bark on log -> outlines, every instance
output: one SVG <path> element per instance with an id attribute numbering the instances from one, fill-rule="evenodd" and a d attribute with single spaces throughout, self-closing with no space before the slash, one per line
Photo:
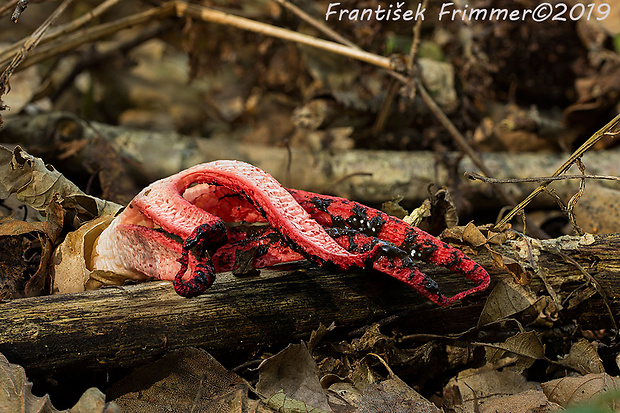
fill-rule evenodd
<path id="1" fill-rule="evenodd" d="M 228 273 L 220 274 L 209 294 L 193 299 L 178 298 L 168 282 L 153 282 L 140 285 L 71 294 L 13 300 L 0 304 L 0 351 L 11 361 L 30 369 L 107 368 L 139 364 L 173 349 L 188 346 L 204 347 L 215 354 L 241 350 L 254 350 L 267 345 L 282 345 L 305 337 L 321 323 L 329 324 L 333 321 L 343 329 L 356 328 L 390 315 L 407 312 L 398 322 L 407 332 L 437 334 L 458 333 L 475 326 L 489 291 L 453 306 L 444 308 L 433 305 L 399 282 L 383 275 L 370 272 L 332 273 L 307 265 L 293 269 L 263 270 L 258 277 L 238 278 Z M 548 283 L 563 297 L 588 281 L 579 268 L 551 251 L 556 249 L 577 262 L 605 289 L 613 315 L 620 311 L 620 234 L 598 237 L 571 237 L 530 243 L 532 256 L 538 257 L 538 267 L 545 270 Z M 585 329 L 611 328 L 610 316 L 600 296 L 593 296 L 575 309 L 563 311 L 564 320 L 576 319 Z M 463 290 L 465 280 L 433 266 L 421 265 L 421 269 L 437 280 L 447 294 Z M 491 272 L 495 282 L 508 274 L 505 270 L 494 268 L 490 254 L 482 248 L 477 255 L 471 255 Z M 502 246 L 492 246 L 494 251 L 515 257 L 525 265 L 527 260 L 519 258 L 517 252 L 523 246 L 511 240 Z M 534 276 L 530 287 L 534 293 L 544 293 L 546 287 Z"/>

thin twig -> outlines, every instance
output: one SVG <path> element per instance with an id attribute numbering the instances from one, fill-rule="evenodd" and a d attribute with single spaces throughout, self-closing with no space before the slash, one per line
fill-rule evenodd
<path id="1" fill-rule="evenodd" d="M 201 20 L 230 26 L 302 44 L 312 47 L 331 52 L 352 58 L 384 68 L 390 69 L 390 59 L 382 56 L 367 52 L 362 50 L 306 35 L 289 30 L 234 15 L 188 3 L 178 1 L 174 3 L 176 7 L 177 15 L 188 17 L 193 17 Z"/>
<path id="2" fill-rule="evenodd" d="M 101 24 L 84 30 L 78 31 L 55 42 L 52 42 L 41 47 L 34 51 L 29 58 L 22 66 L 22 68 L 28 67 L 72 50 L 83 44 L 91 43 L 102 38 L 109 36 L 123 29 L 145 23 L 150 22 L 154 19 L 160 19 L 174 15 L 174 3 L 168 3 L 160 8 L 152 9 L 116 20 L 112 22 Z"/>
<path id="3" fill-rule="evenodd" d="M 580 236 L 584 234 L 584 232 L 578 224 L 577 225 L 574 209 L 578 201 L 583 195 L 585 191 L 585 186 L 586 180 L 581 178 L 580 183 L 579 191 L 572 196 L 567 204 L 566 215 L 570 222 L 572 227 L 576 234 Z M 585 171 L 585 166 L 582 162 L 580 158 L 576 159 L 576 163 L 583 174 Z"/>
<path id="4" fill-rule="evenodd" d="M 21 14 L 21 13 L 25 11 L 28 5 L 28 0 L 18 0 L 13 13 L 11 17 L 11 21 L 14 23 L 17 23 Z"/>
<path id="5" fill-rule="evenodd" d="M 421 32 L 421 28 L 423 19 L 417 19 L 413 29 L 413 38 L 408 60 L 407 65 L 408 72 L 411 74 L 414 68 L 417 54 L 420 42 Z M 428 0 L 423 0 L 421 7 L 422 9 L 426 9 Z"/>
<path id="6" fill-rule="evenodd" d="M 391 84 L 385 97 L 383 100 L 382 105 L 376 117 L 371 129 L 371 134 L 376 136 L 382 131 L 386 124 L 392 107 L 393 102 L 397 95 L 400 88 L 400 84 L 392 79 Z"/>
<path id="7" fill-rule="evenodd" d="M 52 41 L 64 35 L 68 34 L 77 30 L 101 15 L 110 8 L 119 3 L 122 0 L 106 0 L 95 8 L 69 23 L 50 30 L 43 36 L 39 43 L 41 45 Z M 15 54 L 27 40 L 27 38 L 20 40 L 5 48 L 0 53 L 0 66 L 2 66 L 9 62 Z"/>
<path id="8" fill-rule="evenodd" d="M 474 172 L 465 172 L 464 176 L 471 180 L 478 180 L 486 183 L 495 184 L 518 183 L 522 183 L 541 182 L 562 180 L 585 179 L 614 180 L 620 180 L 620 177 L 616 176 L 600 175 L 566 175 L 542 177 L 518 178 L 503 179 L 486 177 Z"/>
<path id="9" fill-rule="evenodd" d="M 618 115 L 594 134 L 571 155 L 552 175 L 553 178 L 562 174 L 571 167 L 573 163 L 598 141 L 605 136 L 613 138 L 617 137 L 620 133 L 620 113 Z M 504 224 L 508 222 L 520 211 L 526 206 L 552 182 L 550 179 L 544 182 L 533 191 L 520 203 L 499 222 L 496 226 Z"/>
<path id="10" fill-rule="evenodd" d="M 346 181 L 354 177 L 359 176 L 372 177 L 374 173 L 370 172 L 355 172 L 357 173 L 352 173 L 340 178 L 323 191 L 323 192 L 327 193 L 331 193 L 331 188 L 333 188 Z"/>
<path id="11" fill-rule="evenodd" d="M 72 2 L 74 0 L 64 0 L 56 9 L 33 33 L 24 43 L 20 50 L 14 57 L 9 65 L 8 65 L 0 76 L 0 110 L 3 109 L 1 98 L 6 92 L 9 84 L 9 80 L 12 74 L 29 53 L 37 46 L 43 35 L 49 28 Z"/>
<path id="12" fill-rule="evenodd" d="M 314 27 L 321 32 L 327 35 L 331 38 L 340 43 L 348 46 L 353 48 L 362 49 L 354 43 L 350 41 L 326 25 L 319 21 L 314 18 L 298 7 L 286 0 L 274 0 L 282 6 L 292 12 L 304 21 Z"/>

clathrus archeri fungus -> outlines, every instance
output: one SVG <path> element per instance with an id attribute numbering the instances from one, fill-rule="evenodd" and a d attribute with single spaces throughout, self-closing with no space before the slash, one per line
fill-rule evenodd
<path id="1" fill-rule="evenodd" d="M 173 281 L 176 292 L 186 298 L 203 294 L 214 281 L 215 273 L 233 269 L 240 256 L 250 257 L 252 267 L 261 268 L 279 263 L 305 259 L 335 270 L 370 268 L 399 279 L 435 303 L 445 305 L 486 288 L 490 281 L 488 273 L 478 264 L 463 253 L 423 231 L 380 211 L 346 199 L 284 188 L 269 174 L 249 164 L 237 161 L 216 161 L 198 165 L 152 184 L 140 192 L 124 210 L 99 237 L 93 258 L 93 268 L 127 275 L 139 279 L 150 277 Z M 460 274 L 477 283 L 475 287 L 449 297 L 443 295 L 434 281 L 419 270 L 415 264 L 416 260 L 437 264 Z"/>

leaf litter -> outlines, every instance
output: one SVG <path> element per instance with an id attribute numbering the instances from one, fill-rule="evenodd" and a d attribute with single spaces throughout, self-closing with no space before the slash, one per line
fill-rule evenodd
<path id="1" fill-rule="evenodd" d="M 508 337 L 493 337 L 486 343 L 476 342 L 466 331 L 456 336 L 428 337 L 423 345 L 402 342 L 399 328 L 375 325 L 356 338 L 324 343 L 319 340 L 308 350 L 301 345 L 284 350 L 269 360 L 289 373 L 278 377 L 270 369 L 257 373 L 270 388 L 273 410 L 287 412 L 333 407 L 337 396 L 340 411 L 425 411 L 411 389 L 390 370 L 396 367 L 437 404 L 458 411 L 549 411 L 555 402 L 563 406 L 615 390 L 617 378 L 604 374 L 599 350 L 615 345 L 602 330 L 599 335 L 582 334 L 590 340 L 569 335 L 559 340 L 548 339 L 562 306 L 554 298 L 535 294 L 530 287 L 537 273 L 538 257 L 529 255 L 532 250 L 524 245 L 520 259 L 492 252 L 498 268 L 505 269 L 508 278 L 498 281 L 486 304 L 477 326 L 490 335 L 505 332 Z M 517 28 L 504 24 L 458 28 L 461 38 L 478 40 L 462 46 L 445 28 L 431 35 L 446 55 L 430 63 L 441 68 L 433 94 L 441 93 L 446 113 L 455 109 L 453 71 L 463 89 L 462 106 L 454 113 L 482 147 L 503 148 L 517 152 L 560 148 L 577 141 L 584 113 L 603 114 L 616 107 L 613 98 L 617 91 L 617 66 L 608 54 L 609 37 L 619 35 L 610 20 L 590 28 L 580 21 L 576 35 L 565 36 L 555 25 L 540 31 L 540 25 L 525 24 Z M 206 27 L 219 40 L 207 46 L 233 65 L 220 72 L 219 82 L 234 85 L 231 90 L 212 89 L 207 99 L 211 107 L 209 131 L 230 137 L 229 123 L 251 118 L 263 141 L 278 144 L 293 132 L 286 111 L 297 105 L 294 100 L 235 79 L 262 78 L 270 88 L 289 86 L 303 76 L 302 57 L 313 83 L 301 85 L 301 93 L 310 99 L 328 95 L 337 111 L 330 119 L 342 120 L 343 107 L 351 112 L 354 126 L 338 129 L 327 121 L 315 135 L 297 133 L 296 140 L 317 150 L 346 150 L 371 141 L 391 148 L 418 148 L 447 143 L 435 125 L 419 125 L 404 133 L 388 128 L 384 142 L 377 143 L 364 132 L 369 130 L 369 120 L 380 110 L 385 86 L 376 74 L 357 75 L 354 65 L 339 65 L 345 69 L 335 70 L 328 53 L 313 53 L 289 45 L 272 57 L 264 52 L 273 48 L 273 41 L 249 39 L 235 31 L 222 32 Z M 0 173 L 0 194 L 13 193 L 47 217 L 47 226 L 15 220 L 2 221 L 3 238 L 14 255 L 7 256 L 7 263 L 40 249 L 28 263 L 33 265 L 10 268 L 18 274 L 33 272 L 31 293 L 24 284 L 11 290 L 26 296 L 43 291 L 41 281 L 52 249 L 60 239 L 54 226 L 76 226 L 91 218 L 117 209 L 81 192 L 40 161 L 31 159 L 18 148 L 9 154 L 3 152 L 3 163 L 17 169 Z M 150 400 L 170 400 L 190 408 L 267 409 L 255 399 L 246 397 L 254 391 L 203 352 L 184 353 L 161 370 L 188 379 L 153 384 Z M 195 95 L 168 111 L 150 108 L 126 109 L 118 118 L 122 123 L 147 127 L 173 128 L 180 123 L 189 134 L 202 127 L 197 123 L 204 116 Z M 94 221 L 57 253 L 78 258 L 68 272 L 78 276 L 72 289 L 89 288 L 85 283 L 122 283 L 88 271 L 86 263 L 92 239 L 102 224 Z M 595 190 L 593 199 L 579 204 L 587 230 L 602 232 L 618 224 L 608 210 L 600 207 L 615 196 L 614 189 Z M 559 46 L 543 57 L 544 62 L 562 61 L 561 68 L 550 68 L 558 82 L 550 82 L 546 71 L 537 72 L 512 90 L 486 88 L 489 77 L 501 84 L 513 80 L 547 42 Z M 459 241 L 476 246 L 502 245 L 511 237 L 510 232 L 489 233 L 472 225 L 460 228 Z M 570 93 L 575 93 L 575 102 L 565 110 L 564 126 L 554 110 L 514 105 L 541 94 L 570 99 Z M 367 49 L 373 50 L 384 27 L 375 22 L 342 25 Z M 542 383 L 543 393 L 521 371 L 534 376 L 538 362 L 563 373 L 583 374 Z M 441 357 L 443 353 L 451 357 L 449 366 L 483 365 L 454 375 L 459 385 L 423 387 L 435 379 L 445 384 L 447 379 Z M 77 89 L 96 101 L 102 88 L 111 79 L 89 73 L 91 85 Z M 167 108 L 181 100 L 169 98 L 170 90 L 153 99 L 152 86 L 141 88 L 140 106 L 154 99 Z M 31 96 L 40 74 L 33 73 L 24 80 L 12 79 L 26 95 Z M 582 303 L 597 292 L 586 288 L 573 295 L 573 302 Z M 570 54 L 579 52 L 574 36 L 587 45 L 587 53 L 571 63 Z M 218 59 L 208 62 L 193 60 L 193 70 L 215 69 Z M 200 40 L 201 25 L 188 20 L 185 30 Z M 244 41 L 245 48 L 233 50 L 226 42 L 227 35 Z M 478 124 L 473 111 L 484 106 L 491 115 Z M 164 76 L 155 81 L 171 90 L 181 88 Z M 300 391 L 302 379 L 311 382 L 316 394 Z M 547 344 L 552 342 L 557 360 L 546 360 Z M 139 381 L 131 397 L 140 400 L 144 387 Z M 65 148 L 64 157 L 79 152 L 80 144 Z M 574 78 L 561 75 L 574 69 L 576 89 L 566 87 Z M 155 369 L 143 375 L 150 383 L 159 378 Z M 503 94 L 511 94 L 510 104 L 497 104 Z M 111 89 L 104 102 L 126 91 Z M 198 43 L 187 45 L 196 56 L 200 50 Z M 563 132 L 561 140 L 548 133 L 558 129 Z M 27 107 L 25 100 L 14 103 L 16 110 Z M 261 4 L 262 12 L 281 13 Z M 447 58 L 457 63 L 453 66 L 437 60 Z M 190 365 L 196 359 L 204 364 L 202 373 L 199 366 Z M 470 54 L 454 55 L 460 46 Z M 613 141 L 601 141 L 603 148 L 613 146 Z M 327 392 L 328 406 L 318 400 Z M 168 404 L 153 404 L 148 407 L 170 408 Z M 189 391 L 174 394 L 168 387 Z M 317 334 L 329 341 L 331 332 Z M 245 133 L 242 140 L 258 139 Z M 516 35 L 521 41 L 504 42 Z M 181 73 L 179 84 L 189 82 Z M 370 6 L 372 2 L 360 2 L 359 7 Z M 224 382 L 235 390 L 221 389 Z M 418 214 L 427 216 L 428 206 Z M 165 158 L 169 146 L 163 145 Z M 389 34 L 397 41 L 399 34 Z M 512 322 L 518 329 L 508 329 Z M 270 57 L 266 65 L 261 58 Z M 74 97 L 71 102 L 85 101 Z"/>

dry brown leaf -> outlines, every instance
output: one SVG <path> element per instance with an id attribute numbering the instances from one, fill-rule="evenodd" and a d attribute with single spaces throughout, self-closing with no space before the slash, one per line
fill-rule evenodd
<path id="1" fill-rule="evenodd" d="M 362 392 L 351 383 L 340 379 L 340 380 L 329 385 L 328 389 L 330 393 L 328 394 L 330 405 L 334 406 L 335 411 L 337 405 L 341 410 L 345 410 L 347 407 L 351 409 L 357 407 L 361 398 Z"/>
<path id="2" fill-rule="evenodd" d="M 113 400 L 126 412 L 205 412 L 234 412 L 241 405 L 253 403 L 247 397 L 248 387 L 237 375 L 229 372 L 207 352 L 194 348 L 187 348 L 171 352 L 161 359 L 138 369 L 128 376 L 115 384 L 108 392 L 108 398 Z"/>
<path id="3" fill-rule="evenodd" d="M 327 334 L 335 329 L 335 321 L 327 327 L 320 322 L 318 329 L 312 331 L 310 338 L 308 341 L 308 350 L 311 352 Z"/>
<path id="4" fill-rule="evenodd" d="M 444 407 L 451 408 L 460 413 L 482 411 L 483 406 L 494 398 L 521 393 L 527 391 L 536 391 L 539 384 L 527 381 L 523 375 L 511 370 L 506 370 L 499 372 L 486 366 L 478 369 L 469 369 L 459 373 L 457 377 L 451 379 L 444 389 L 444 393 L 454 393 L 456 388 L 461 397 L 451 397 L 453 404 Z"/>
<path id="5" fill-rule="evenodd" d="M 518 284 L 511 278 L 505 278 L 498 282 L 489 295 L 486 302 L 480 317 L 478 325 L 483 326 L 496 321 L 502 320 L 515 314 L 520 313 L 534 304 L 536 300 L 525 288 Z"/>
<path id="6" fill-rule="evenodd" d="M 535 390 L 531 389 L 517 394 L 490 398 L 479 402 L 479 413 L 546 413 L 560 410 L 561 406 L 549 401 L 544 393 L 540 390 Z"/>
<path id="7" fill-rule="evenodd" d="M 620 378 L 603 373 L 599 374 L 588 374 L 584 376 L 574 377 L 566 377 L 546 382 L 541 384 L 542 389 L 550 400 L 564 407 L 578 403 L 587 402 L 594 398 L 611 391 L 617 392 L 620 387 Z M 615 411 L 620 405 L 617 401 L 613 406 L 609 406 Z"/>
<path id="8" fill-rule="evenodd" d="M 116 213 L 122 206 L 87 195 L 50 165 L 46 165 L 42 159 L 31 156 L 18 146 L 12 151 L 0 145 L 0 199 L 5 199 L 14 192 L 19 200 L 42 212 L 47 208 L 56 194 L 60 195 L 61 203 L 65 209 L 73 209 L 81 216 L 89 219 L 96 216 Z"/>
<path id="9" fill-rule="evenodd" d="M 536 359 L 543 359 L 545 354 L 545 347 L 541 342 L 536 332 L 529 332 L 519 333 L 506 339 L 503 343 L 496 343 L 491 346 L 487 346 L 486 351 L 486 355 L 487 363 L 493 365 L 497 365 L 501 364 L 500 360 L 506 357 L 514 358 L 514 365 L 510 368 L 519 373 L 530 367 Z"/>
<path id="10" fill-rule="evenodd" d="M 259 370 L 259 380 L 256 386 L 257 391 L 264 396 L 268 401 L 275 397 L 275 402 L 279 402 L 285 398 L 299 402 L 316 409 L 331 411 L 325 391 L 320 384 L 316 365 L 305 344 L 291 344 L 285 349 L 261 363 Z M 283 391 L 282 397 L 277 394 Z"/>
<path id="11" fill-rule="evenodd" d="M 16 298 L 22 296 L 38 296 L 45 292 L 50 293 L 46 288 L 46 284 L 49 288 L 48 277 L 48 264 L 55 244 L 62 230 L 64 218 L 64 211 L 60 205 L 58 197 L 53 196 L 46 210 L 47 221 L 39 222 L 28 222 L 11 218 L 0 219 L 0 234 L 2 246 L 6 247 L 0 256 L 0 265 L 7 266 L 3 272 L 2 283 L 0 295 L 4 298 Z M 34 255 L 29 250 L 36 250 L 38 258 L 37 269 L 27 274 L 28 263 L 25 262 L 24 257 Z M 37 235 L 38 243 L 24 236 L 28 234 Z"/>
<path id="12" fill-rule="evenodd" d="M 369 352 L 382 352 L 386 347 L 386 343 L 391 341 L 388 337 L 381 333 L 378 324 L 374 324 L 369 328 L 368 328 L 360 338 L 353 339 L 351 343 L 351 350 L 355 351 L 361 354 L 365 354 Z"/>
<path id="13" fill-rule="evenodd" d="M 480 230 L 472 223 L 474 222 L 469 222 L 465 227 L 463 233 L 463 241 L 467 242 L 473 246 L 478 247 L 486 244 L 487 240 Z"/>
<path id="14" fill-rule="evenodd" d="M 427 413 L 439 413 L 443 411 L 427 400 L 397 377 L 395 376 L 380 383 L 367 386 L 362 395 L 355 413 L 380 413 L 384 412 L 403 413 L 414 412 Z"/>
<path id="15" fill-rule="evenodd" d="M 331 413 L 332 410 L 327 411 L 313 407 L 302 401 L 286 396 L 285 392 L 281 390 L 264 400 L 265 404 L 279 413 L 317 413 Z"/>
<path id="16" fill-rule="evenodd" d="M 478 247 L 487 244 L 501 245 L 509 239 L 513 239 L 515 235 L 512 231 L 508 231 L 511 227 L 510 224 L 503 226 L 497 230 L 494 229 L 493 225 L 486 225 L 476 226 L 471 222 L 464 226 L 454 227 L 446 229 L 442 234 L 442 238 L 453 239 L 461 242 L 465 242 Z M 503 264 L 501 259 L 495 259 L 501 267 Z M 489 249 L 489 250 L 493 255 L 497 255 L 493 250 Z"/>
<path id="17" fill-rule="evenodd" d="M 520 285 L 525 286 L 530 285 L 531 281 L 531 274 L 523 268 L 523 266 L 518 262 L 509 257 L 503 256 L 503 266 L 512 276 L 515 281 Z"/>
<path id="18" fill-rule="evenodd" d="M 531 307 L 524 312 L 524 318 L 533 320 L 526 325 L 549 328 L 553 327 L 554 323 L 559 320 L 559 309 L 557 304 L 550 296 L 540 296 Z"/>
<path id="19" fill-rule="evenodd" d="M 403 208 L 400 204 L 404 198 L 402 196 L 398 196 L 393 199 L 389 201 L 384 202 L 381 207 L 381 210 L 387 214 L 402 219 L 408 215 L 407 210 Z"/>
<path id="20" fill-rule="evenodd" d="M 497 245 L 501 245 L 505 243 L 509 238 L 508 233 L 505 231 L 499 231 L 501 232 L 493 231 L 489 230 L 488 233 L 487 238 L 487 242 L 491 244 Z"/>
<path id="21" fill-rule="evenodd" d="M 119 277 L 112 276 L 106 277 L 111 281 L 106 283 L 101 276 L 102 271 L 94 271 L 89 267 L 92 254 L 96 240 L 101 233 L 112 221 L 113 217 L 109 215 L 97 218 L 84 224 L 77 230 L 69 233 L 65 239 L 55 251 L 51 262 L 52 284 L 52 293 L 66 293 L 84 291 L 88 282 L 91 278 L 97 278 L 101 283 L 93 285 L 90 289 L 98 288 L 103 284 L 117 285 L 122 283 L 114 281 Z"/>
<path id="22" fill-rule="evenodd" d="M 558 360 L 559 364 L 574 369 L 582 374 L 593 373 L 604 373 L 604 369 L 602 361 L 595 348 L 592 343 L 584 339 L 580 339 L 580 340 L 572 344 L 569 353 L 565 358 Z"/>

